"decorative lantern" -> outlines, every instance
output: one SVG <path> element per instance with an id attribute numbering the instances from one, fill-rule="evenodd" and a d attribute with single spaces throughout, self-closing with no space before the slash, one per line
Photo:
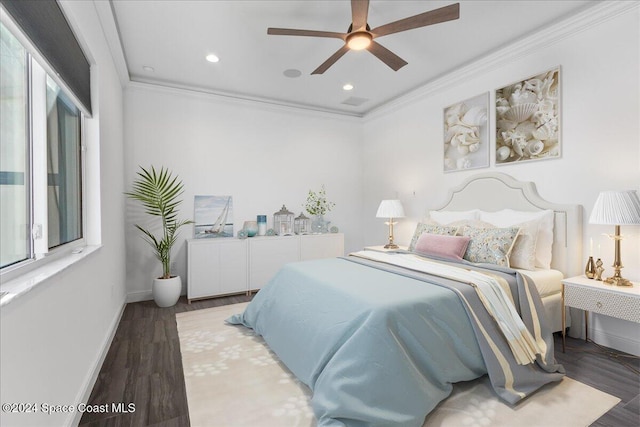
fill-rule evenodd
<path id="1" fill-rule="evenodd" d="M 294 229 L 296 234 L 300 235 L 305 234 L 309 234 L 311 229 L 311 220 L 307 217 L 302 213 L 297 217 L 295 219 Z"/>
<path id="2" fill-rule="evenodd" d="M 281 236 L 294 234 L 294 214 L 286 209 L 284 204 L 279 212 L 274 213 L 274 229 L 276 234 Z"/>

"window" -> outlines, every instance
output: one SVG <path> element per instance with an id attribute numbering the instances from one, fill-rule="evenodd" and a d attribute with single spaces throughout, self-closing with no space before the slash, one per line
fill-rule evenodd
<path id="1" fill-rule="evenodd" d="M 27 127 L 27 54 L 23 47 L 4 25 L 0 25 L 0 189 L 1 242 L 0 251 L 0 266 L 4 267 L 27 259 L 32 252 L 29 229 L 30 216 L 29 167 L 29 151 Z"/>
<path id="2" fill-rule="evenodd" d="M 4 24 L 0 22 L 0 200 L 1 230 L 0 269 L 6 270 L 41 257 L 48 252 L 62 251 L 64 246 L 83 239 L 82 164 L 82 114 L 79 108 Z"/>
<path id="3" fill-rule="evenodd" d="M 47 76 L 47 144 L 48 228 L 48 249 L 82 238 L 81 170 L 81 156 L 80 133 L 81 113 L 78 109 L 51 78 Z"/>

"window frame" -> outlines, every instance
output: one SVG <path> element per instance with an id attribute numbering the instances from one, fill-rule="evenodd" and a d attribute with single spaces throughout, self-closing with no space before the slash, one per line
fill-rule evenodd
<path id="1" fill-rule="evenodd" d="M 27 81 L 26 129 L 27 149 L 25 153 L 29 170 L 25 175 L 25 182 L 27 197 L 27 209 L 29 221 L 28 258 L 0 268 L 0 278 L 3 283 L 12 280 L 73 253 L 79 253 L 87 244 L 87 238 L 86 151 L 86 126 L 87 112 L 77 98 L 59 76 L 44 59 L 4 9 L 0 7 L 0 21 L 25 49 Z M 79 110 L 79 150 L 80 198 L 81 214 L 79 219 L 81 223 L 81 237 L 75 240 L 49 249 L 47 240 L 47 218 L 48 214 L 47 197 L 47 153 L 46 79 L 48 75 Z M 37 224 L 41 224 L 41 239 L 34 238 Z M 35 85 L 41 85 L 40 93 L 35 93 Z M 40 112 L 33 110 L 40 107 Z"/>

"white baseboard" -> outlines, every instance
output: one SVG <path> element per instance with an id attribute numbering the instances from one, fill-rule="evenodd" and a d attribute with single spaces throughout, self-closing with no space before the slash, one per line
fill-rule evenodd
<path id="1" fill-rule="evenodd" d="M 126 306 L 124 301 L 118 313 L 115 315 L 110 327 L 110 331 L 103 341 L 98 358 L 94 364 L 93 368 L 89 373 L 85 380 L 82 388 L 75 401 L 76 402 L 87 403 L 89 398 L 111 345 L 123 314 Z M 70 416 L 66 425 L 71 426 L 77 426 L 81 419 L 83 413 L 79 411 L 74 411 Z"/>
<path id="2" fill-rule="evenodd" d="M 637 340 L 631 337 L 621 337 L 613 334 L 609 331 L 604 331 L 602 330 L 589 328 L 589 338 L 593 341 L 600 345 L 637 356 L 640 356 L 640 341 Z"/>
<path id="3" fill-rule="evenodd" d="M 148 291 L 144 291 L 132 292 L 127 294 L 126 302 L 129 303 L 133 303 L 137 302 L 153 300 L 153 295 L 151 290 L 146 290 Z M 181 297 L 187 294 L 181 293 Z"/>
<path id="4" fill-rule="evenodd" d="M 131 303 L 144 301 L 153 300 L 152 290 L 147 290 L 145 291 L 131 292 L 127 294 L 126 301 L 127 303 Z"/>

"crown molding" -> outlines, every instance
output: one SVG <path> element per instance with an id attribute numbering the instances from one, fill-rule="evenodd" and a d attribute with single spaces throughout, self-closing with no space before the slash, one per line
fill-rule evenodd
<path id="1" fill-rule="evenodd" d="M 367 112 L 363 116 L 363 121 L 368 121 L 400 108 L 421 100 L 430 95 L 461 83 L 480 74 L 501 68 L 506 64 L 530 55 L 535 52 L 548 47 L 574 35 L 621 15 L 640 9 L 640 2 L 620 0 L 616 1 L 602 1 L 588 7 L 572 17 L 553 23 L 541 28 L 535 32 L 489 54 L 485 55 L 408 92 Z"/>
<path id="2" fill-rule="evenodd" d="M 210 91 L 197 87 L 190 87 L 181 85 L 167 84 L 163 82 L 135 80 L 130 80 L 125 89 L 125 90 L 140 90 L 171 94 L 181 96 L 189 96 L 201 99 L 223 103 L 239 105 L 245 107 L 258 108 L 266 110 L 279 111 L 284 111 L 290 113 L 314 115 L 314 117 L 323 116 L 327 118 L 336 119 L 346 121 L 358 122 L 362 119 L 362 115 L 358 114 L 339 111 L 327 110 L 317 107 L 290 103 L 280 102 L 274 100 L 228 93 Z"/>

